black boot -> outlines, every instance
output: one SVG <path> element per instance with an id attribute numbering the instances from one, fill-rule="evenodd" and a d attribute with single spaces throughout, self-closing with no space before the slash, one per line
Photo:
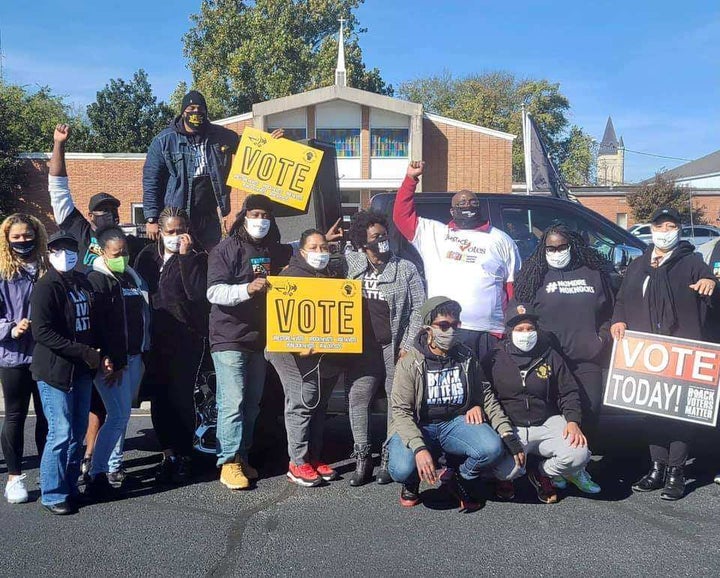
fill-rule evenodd
<path id="1" fill-rule="evenodd" d="M 664 487 L 661 492 L 661 498 L 665 500 L 679 500 L 685 495 L 685 483 L 684 468 L 681 466 L 672 466 L 667 468 L 667 473 Z"/>
<path id="2" fill-rule="evenodd" d="M 354 451 L 352 455 L 356 460 L 356 468 L 350 480 L 350 485 L 354 487 L 361 486 L 371 481 L 373 470 L 373 466 L 370 451 L 370 446 L 367 444 L 354 444 Z"/>
<path id="3" fill-rule="evenodd" d="M 632 486 L 633 491 L 644 492 L 654 491 L 663 487 L 665 479 L 667 465 L 656 461 L 652 463 L 650 471 L 642 478 Z"/>
<path id="4" fill-rule="evenodd" d="M 386 445 L 383 445 L 381 452 L 381 459 L 380 466 L 378 472 L 376 476 L 376 482 L 381 485 L 389 484 L 393 481 L 390 475 L 388 470 L 389 458 L 389 453 Z"/>

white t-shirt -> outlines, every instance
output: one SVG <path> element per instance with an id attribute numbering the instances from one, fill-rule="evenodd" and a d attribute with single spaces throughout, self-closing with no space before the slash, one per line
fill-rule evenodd
<path id="1" fill-rule="evenodd" d="M 463 329 L 504 333 L 504 306 L 506 298 L 505 284 L 514 281 L 514 274 L 519 269 L 521 260 L 515 243 L 507 234 L 492 226 L 487 232 L 461 229 L 454 230 L 440 222 L 419 217 L 413 243 L 423 260 L 429 298 L 442 295 L 458 301 L 462 307 L 461 320 Z"/>

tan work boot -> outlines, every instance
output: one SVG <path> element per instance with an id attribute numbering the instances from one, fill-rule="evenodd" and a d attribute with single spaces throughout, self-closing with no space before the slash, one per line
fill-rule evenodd
<path id="1" fill-rule="evenodd" d="M 241 460 L 241 463 L 243 471 L 247 477 L 247 478 L 251 480 L 255 480 L 259 479 L 259 474 L 256 468 L 255 468 L 248 463 L 247 460 Z"/>
<path id="2" fill-rule="evenodd" d="M 250 481 L 245 474 L 241 463 L 236 463 L 232 462 L 223 464 L 221 469 L 220 482 L 231 490 L 242 490 L 250 487 Z"/>

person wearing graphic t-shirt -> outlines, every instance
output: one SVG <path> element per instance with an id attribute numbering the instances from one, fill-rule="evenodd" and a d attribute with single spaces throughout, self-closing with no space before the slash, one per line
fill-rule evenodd
<path id="1" fill-rule="evenodd" d="M 98 242 L 101 249 L 101 256 L 93 262 L 93 268 L 88 277 L 93 287 L 98 304 L 98 315 L 100 322 L 97 328 L 97 336 L 102 349 L 110 358 L 113 364 L 113 373 L 96 376 L 95 385 L 108 411 L 107 419 L 99 431 L 89 473 L 91 478 L 87 490 L 93 499 L 102 500 L 110 491 L 109 473 L 121 471 L 125 433 L 133 401 L 138 391 L 143 372 L 142 353 L 148 351 L 150 346 L 150 315 L 148 291 L 145 281 L 129 266 L 126 237 L 120 227 L 112 226 L 97 231 Z"/>
<path id="2" fill-rule="evenodd" d="M 482 471 L 492 467 L 503 455 L 503 444 L 516 449 L 518 462 L 522 462 L 521 445 L 513 433 L 511 423 L 490 387 L 482 381 L 482 372 L 471 350 L 457 339 L 460 322 L 461 306 L 443 295 L 427 299 L 420 312 L 424 327 L 414 338 L 413 345 L 400 360 L 396 368 L 391 400 L 393 418 L 389 433 L 389 473 L 395 481 L 402 484 L 400 504 L 409 508 L 420 502 L 419 481 L 435 484 L 438 480 L 435 463 L 442 451 L 446 454 L 448 461 L 459 464 L 446 484 L 459 500 L 461 509 L 467 511 L 476 510 L 483 506 L 476 492 L 475 481 Z"/>
<path id="3" fill-rule="evenodd" d="M 419 311 L 425 299 L 425 290 L 420 276 L 413 262 L 393 255 L 389 245 L 386 219 L 381 213 L 362 211 L 355 215 L 348 234 L 349 239 L 356 250 L 345 255 L 347 269 L 346 278 L 361 280 L 363 299 L 363 354 L 352 357 L 347 375 L 349 414 L 354 443 L 353 455 L 356 460 L 356 470 L 350 480 L 351 486 L 361 486 L 372 478 L 373 465 L 370 450 L 369 423 L 370 405 L 380 383 L 383 382 L 389 404 L 396 360 L 412 348 L 413 341 L 421 327 Z M 377 483 L 384 484 L 392 482 L 387 470 L 387 446 L 383 442 L 380 467 L 376 477 Z M 388 406 L 388 427 L 391 414 Z"/>
<path id="4" fill-rule="evenodd" d="M 414 196 L 418 181 L 424 170 L 424 161 L 412 161 L 409 166 L 403 183 L 396 196 L 392 218 L 399 231 L 418 251 L 423 260 L 428 296 L 446 295 L 460 303 L 463 308 L 463 326 L 459 338 L 470 347 L 479 359 L 502 337 L 504 331 L 503 314 L 507 302 L 513 295 L 513 284 L 516 272 L 520 265 L 520 258 L 517 247 L 508 235 L 490 224 L 486 212 L 475 193 L 463 189 L 452 197 L 450 214 L 453 219 L 446 225 L 440 222 L 419 217 L 415 209 Z"/>
<path id="5" fill-rule="evenodd" d="M 40 468 L 41 503 L 50 512 L 57 515 L 73 514 L 76 510 L 77 486 L 82 454 L 82 441 L 87 425 L 93 376 L 100 365 L 103 373 L 112 371 L 112 362 L 107 358 L 102 359 L 95 334 L 97 320 L 92 288 L 86 276 L 73 270 L 78 261 L 78 242 L 68 233 L 60 230 L 48 239 L 48 260 L 51 267 L 36 283 L 31 297 L 30 316 L 32 335 L 35 342 L 30 369 L 38 387 L 49 430 Z"/>
<path id="6" fill-rule="evenodd" d="M 526 260 L 517 276 L 515 287 L 515 298 L 520 302 L 533 304 L 543 329 L 556 337 L 579 386 L 583 413 L 583 430 L 591 444 L 596 433 L 602 404 L 603 386 L 603 369 L 607 367 L 612 342 L 609 331 L 614 303 L 614 296 L 609 276 L 613 265 L 587 244 L 581 235 L 561 223 L 547 228 L 533 254 Z M 573 478 L 581 491 L 595 493 L 601 490 L 584 469 Z M 557 478 L 552 481 L 560 489 L 566 485 L 564 478 Z"/>
<path id="7" fill-rule="evenodd" d="M 208 261 L 208 279 L 207 298 L 211 304 L 210 323 L 210 346 L 217 377 L 217 464 L 221 469 L 220 482 L 231 490 L 249 489 L 251 479 L 258 478 L 258 473 L 247 461 L 265 381 L 266 363 L 263 352 L 266 344 L 266 305 L 267 275 L 277 275 L 288 263 L 294 248 L 280 243 L 280 232 L 273 217 L 273 203 L 267 196 L 252 194 L 247 196 L 228 237 L 222 240 L 210 253 Z"/>

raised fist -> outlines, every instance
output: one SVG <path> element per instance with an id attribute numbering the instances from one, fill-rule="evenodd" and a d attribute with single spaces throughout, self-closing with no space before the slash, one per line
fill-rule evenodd
<path id="1" fill-rule="evenodd" d="M 416 180 L 423 174 L 425 163 L 424 161 L 412 161 L 409 165 L 406 174 L 407 176 Z"/>
<path id="2" fill-rule="evenodd" d="M 58 124 L 55 129 L 53 137 L 54 141 L 59 143 L 63 143 L 67 141 L 69 137 L 71 132 L 71 127 L 67 124 Z"/>

